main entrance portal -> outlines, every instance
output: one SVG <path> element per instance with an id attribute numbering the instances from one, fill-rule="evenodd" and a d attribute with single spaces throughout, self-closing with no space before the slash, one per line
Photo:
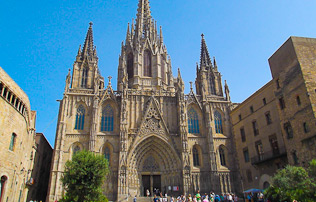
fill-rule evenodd
<path id="1" fill-rule="evenodd" d="M 161 175 L 142 175 L 142 179 L 143 191 L 145 197 L 148 189 L 150 193 L 150 196 L 153 196 L 155 194 L 159 194 L 161 190 Z"/>

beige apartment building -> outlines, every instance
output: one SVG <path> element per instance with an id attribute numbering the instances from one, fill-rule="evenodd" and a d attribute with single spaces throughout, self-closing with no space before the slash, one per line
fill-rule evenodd
<path id="1" fill-rule="evenodd" d="M 0 66 L 0 148 L 1 146 L 0 155 L 0 176 L 1 180 L 0 189 L 0 202 L 11 202 L 9 201 L 19 202 L 26 201 L 29 188 L 33 183 L 34 181 L 31 176 L 35 152 L 34 148 L 35 144 L 34 138 L 35 132 L 35 121 L 36 115 L 35 111 L 31 111 L 30 104 L 28 97 L 23 91 Z"/>
<path id="2" fill-rule="evenodd" d="M 239 167 L 241 177 L 242 177 L 244 190 L 252 188 L 258 188 L 263 189 L 268 187 L 271 182 L 271 178 L 275 173 L 277 169 L 284 167 L 287 163 L 287 158 L 286 151 L 281 131 L 278 110 L 277 101 L 274 95 L 274 90 L 275 86 L 273 81 L 270 81 L 264 86 L 248 98 L 232 111 L 231 115 L 234 138 L 236 144 L 237 156 Z"/>
<path id="3" fill-rule="evenodd" d="M 316 113 L 316 38 L 291 37 L 270 57 L 269 62 L 275 88 L 274 89 L 274 94 L 277 100 L 280 120 L 280 124 L 285 143 L 287 149 L 288 161 L 291 165 L 307 166 L 309 161 L 316 158 L 316 121 L 315 117 Z"/>

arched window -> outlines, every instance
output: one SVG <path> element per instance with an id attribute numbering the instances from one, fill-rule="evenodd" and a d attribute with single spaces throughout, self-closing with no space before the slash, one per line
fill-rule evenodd
<path id="1" fill-rule="evenodd" d="M 76 145 L 73 150 L 73 155 L 80 151 L 80 147 L 77 145 Z"/>
<path id="2" fill-rule="evenodd" d="M 194 145 L 193 150 L 193 165 L 196 166 L 200 166 L 199 158 L 199 154 L 197 149 Z"/>
<path id="3" fill-rule="evenodd" d="M 85 108 L 81 105 L 80 104 L 77 110 L 76 116 L 75 129 L 79 130 L 83 130 L 84 128 L 84 124 L 85 112 Z"/>
<path id="4" fill-rule="evenodd" d="M 188 127 L 189 133 L 193 133 L 195 134 L 199 133 L 199 126 L 198 115 L 196 111 L 192 108 L 191 107 L 188 111 Z"/>
<path id="5" fill-rule="evenodd" d="M 217 111 L 215 111 L 214 115 L 215 123 L 215 127 L 216 133 L 223 133 L 222 124 L 222 119 L 221 114 Z"/>
<path id="6" fill-rule="evenodd" d="M 81 87 L 84 88 L 88 87 L 87 86 L 88 72 L 88 68 L 83 68 L 82 73 Z"/>
<path id="7" fill-rule="evenodd" d="M 220 162 L 222 166 L 226 166 L 225 152 L 223 148 L 221 147 L 219 148 Z"/>
<path id="8" fill-rule="evenodd" d="M 108 104 L 103 108 L 102 112 L 101 125 L 101 131 L 113 131 L 113 125 L 114 115 L 113 108 Z"/>
<path id="9" fill-rule="evenodd" d="M 166 75 L 165 70 L 165 63 L 164 58 L 161 54 L 161 78 L 163 82 L 167 82 L 165 80 L 165 73 Z"/>
<path id="10" fill-rule="evenodd" d="M 133 78 L 133 62 L 134 64 L 133 58 L 133 54 L 131 53 L 129 53 L 127 59 L 127 69 L 128 79 Z"/>
<path id="11" fill-rule="evenodd" d="M 1 178 L 1 182 L 0 186 L 1 184 L 0 191 L 0 201 L 2 201 L 5 191 L 5 186 L 7 181 L 7 177 L 6 176 L 2 176 Z"/>
<path id="12" fill-rule="evenodd" d="M 17 135 L 14 133 L 12 133 L 11 138 L 9 149 L 9 150 L 13 151 L 14 149 L 15 144 Z"/>
<path id="13" fill-rule="evenodd" d="M 104 156 L 107 160 L 109 164 L 110 162 L 110 151 L 109 147 L 105 147 L 104 152 Z"/>
<path id="14" fill-rule="evenodd" d="M 144 52 L 143 63 L 144 72 L 144 76 L 150 77 L 152 76 L 151 61 L 151 52 L 149 50 L 145 50 Z"/>

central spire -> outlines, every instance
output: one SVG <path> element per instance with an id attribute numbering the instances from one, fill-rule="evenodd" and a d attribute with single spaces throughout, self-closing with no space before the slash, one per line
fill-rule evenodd
<path id="1" fill-rule="evenodd" d="M 205 67 L 209 67 L 211 64 L 211 62 L 209 54 L 206 43 L 204 38 L 204 34 L 201 34 L 202 39 L 201 40 L 201 48 L 200 63 L 200 67 L 204 66 Z"/>
<path id="2" fill-rule="evenodd" d="M 83 57 L 85 55 L 91 56 L 94 56 L 95 50 L 95 48 L 93 42 L 93 32 L 92 27 L 93 23 L 91 21 L 89 24 L 89 27 L 86 37 L 83 48 L 82 53 Z"/>
<path id="3" fill-rule="evenodd" d="M 136 27 L 136 34 L 137 32 L 138 36 L 142 36 L 147 37 L 150 32 L 151 27 L 152 23 L 151 11 L 150 10 L 149 1 L 147 0 L 139 0 L 137 12 Z"/>

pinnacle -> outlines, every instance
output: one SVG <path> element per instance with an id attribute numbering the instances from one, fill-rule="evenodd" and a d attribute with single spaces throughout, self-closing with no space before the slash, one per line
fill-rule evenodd
<path id="1" fill-rule="evenodd" d="M 93 23 L 91 21 L 89 24 L 89 27 L 86 37 L 83 48 L 82 53 L 83 57 L 85 55 L 92 56 L 95 51 L 94 48 L 95 50 L 93 43 L 93 32 L 92 27 Z"/>
<path id="2" fill-rule="evenodd" d="M 207 67 L 211 65 L 211 62 L 209 54 L 206 43 L 204 38 L 204 34 L 202 32 L 201 37 L 202 37 L 201 42 L 201 49 L 200 62 L 200 66 L 205 66 Z"/>

